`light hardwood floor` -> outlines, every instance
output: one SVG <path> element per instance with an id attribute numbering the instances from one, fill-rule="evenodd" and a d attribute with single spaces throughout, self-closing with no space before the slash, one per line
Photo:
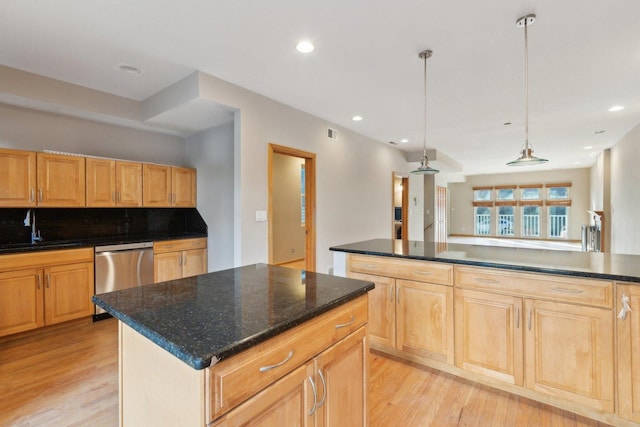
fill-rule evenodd
<path id="1" fill-rule="evenodd" d="M 0 426 L 39 426 L 56 427 L 73 426 L 114 427 L 118 426 L 117 370 L 117 323 L 114 318 L 96 323 L 88 321 L 71 324 L 59 329 L 0 339 Z M 590 427 L 605 426 L 600 423 L 464 380 L 427 368 L 391 359 L 372 352 L 370 359 L 370 379 L 369 410 L 371 427 L 474 426 L 563 426 Z"/>

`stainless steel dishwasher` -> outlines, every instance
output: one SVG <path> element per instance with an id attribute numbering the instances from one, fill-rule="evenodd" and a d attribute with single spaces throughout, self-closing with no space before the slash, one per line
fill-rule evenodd
<path id="1" fill-rule="evenodd" d="M 98 294 L 154 283 L 153 242 L 141 242 L 139 243 L 99 246 L 95 246 L 95 293 Z M 102 308 L 96 306 L 94 321 L 110 317 Z"/>

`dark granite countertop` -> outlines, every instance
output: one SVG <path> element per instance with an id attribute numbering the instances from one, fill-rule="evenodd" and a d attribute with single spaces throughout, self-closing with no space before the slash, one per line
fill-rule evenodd
<path id="1" fill-rule="evenodd" d="M 263 264 L 246 266 L 187 278 L 117 291 L 94 296 L 92 301 L 115 317 L 195 369 L 203 369 L 281 333 L 368 292 L 375 287 L 373 283 L 322 274 Z"/>
<path id="2" fill-rule="evenodd" d="M 640 256 L 604 253 L 549 250 L 458 244 L 452 244 L 437 242 L 405 241 L 386 239 L 374 239 L 365 241 L 331 247 L 331 251 L 412 259 L 522 271 L 546 273 L 640 283 Z"/>
<path id="3" fill-rule="evenodd" d="M 124 237 L 120 236 L 85 239 L 43 241 L 32 244 L 28 242 L 20 243 L 0 244 L 0 255 L 5 255 L 15 253 L 33 252 L 50 250 L 69 249 L 108 245 L 143 242 L 148 241 L 156 241 L 195 238 L 207 237 L 207 234 L 195 233 L 187 233 L 185 234 L 165 234 L 141 235 Z"/>

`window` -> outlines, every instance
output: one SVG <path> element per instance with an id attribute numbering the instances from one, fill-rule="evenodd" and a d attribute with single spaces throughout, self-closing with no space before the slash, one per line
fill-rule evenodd
<path id="1" fill-rule="evenodd" d="M 487 207 L 475 207 L 474 233 L 476 235 L 489 235 L 491 231 L 491 208 Z"/>
<path id="2" fill-rule="evenodd" d="M 541 198 L 541 188 L 522 188 L 521 199 L 522 200 L 540 200 Z"/>
<path id="3" fill-rule="evenodd" d="M 303 163 L 301 166 L 301 173 L 300 177 L 301 187 L 301 225 L 305 227 L 306 221 L 306 199 L 305 190 L 306 186 L 305 171 L 305 166 Z"/>
<path id="4" fill-rule="evenodd" d="M 492 190 L 489 188 L 475 189 L 474 187 L 474 201 L 491 201 L 492 199 Z"/>
<path id="5" fill-rule="evenodd" d="M 522 206 L 522 237 L 540 237 L 540 206 Z"/>
<path id="6" fill-rule="evenodd" d="M 515 200 L 515 189 L 513 188 L 500 188 L 502 189 L 497 189 L 497 193 L 496 200 L 503 201 L 511 200 Z"/>
<path id="7" fill-rule="evenodd" d="M 513 228 L 514 218 L 514 214 L 515 208 L 512 206 L 498 206 L 497 225 L 496 229 L 497 231 L 497 235 L 502 236 L 513 236 L 514 234 Z"/>
<path id="8" fill-rule="evenodd" d="M 569 198 L 569 188 L 566 186 L 559 186 L 555 187 L 556 186 L 548 188 L 548 197 L 546 197 L 550 200 L 565 200 Z"/>
<path id="9" fill-rule="evenodd" d="M 549 206 L 549 237 L 556 238 L 567 238 L 568 216 L 568 206 Z"/>

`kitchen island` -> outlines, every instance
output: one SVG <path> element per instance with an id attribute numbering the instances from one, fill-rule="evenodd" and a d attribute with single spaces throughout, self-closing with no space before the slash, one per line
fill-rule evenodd
<path id="1" fill-rule="evenodd" d="M 289 423 L 299 418 L 306 425 L 311 419 L 315 425 L 342 425 L 334 416 L 360 426 L 366 424 L 367 333 L 368 309 L 366 293 L 375 287 L 369 282 L 261 264 L 248 266 L 94 296 L 93 301 L 119 320 L 120 348 L 120 426 L 154 425 L 180 426 L 235 425 L 258 419 L 263 425 Z"/>
<path id="2" fill-rule="evenodd" d="M 374 282 L 376 287 L 369 295 L 369 338 L 372 349 L 412 361 L 618 426 L 637 426 L 640 421 L 640 265 L 640 256 L 481 246 L 471 245 L 375 239 L 333 247 L 335 274 Z"/>

